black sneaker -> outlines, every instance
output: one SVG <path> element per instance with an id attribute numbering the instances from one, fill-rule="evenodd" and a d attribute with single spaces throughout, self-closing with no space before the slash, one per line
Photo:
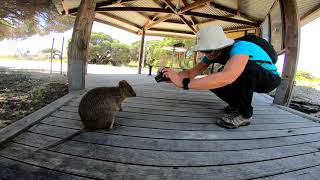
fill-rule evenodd
<path id="1" fill-rule="evenodd" d="M 226 105 L 228 106 L 224 107 L 224 112 L 229 113 L 233 112 L 234 111 L 238 111 L 238 108 L 230 106 L 231 105 Z"/>
<path id="2" fill-rule="evenodd" d="M 233 129 L 237 128 L 241 126 L 245 126 L 249 125 L 252 118 L 246 118 L 242 116 L 242 115 L 235 111 L 236 112 L 230 113 L 232 114 L 227 114 L 223 117 L 217 121 L 217 125 L 219 125 L 219 126 L 231 129 Z"/>

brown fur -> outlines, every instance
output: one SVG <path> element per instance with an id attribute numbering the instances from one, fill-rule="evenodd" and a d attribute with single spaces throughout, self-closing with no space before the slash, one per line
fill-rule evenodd
<path id="1" fill-rule="evenodd" d="M 82 129 L 67 137 L 53 144 L 37 150 L 37 151 L 50 148 L 62 143 L 86 130 L 111 129 L 112 129 L 114 124 L 116 111 L 122 111 L 121 103 L 128 97 L 134 97 L 137 95 L 127 81 L 123 80 L 119 82 L 119 86 L 115 87 L 98 87 L 91 90 L 86 93 L 81 100 L 79 106 L 79 114 L 83 125 Z"/>
<path id="2" fill-rule="evenodd" d="M 122 110 L 121 105 L 122 101 L 123 101 L 128 97 L 135 97 L 136 95 L 134 91 L 130 85 L 124 80 L 119 82 L 119 87 L 98 87 L 91 90 L 86 94 L 84 96 L 81 101 L 79 105 L 79 114 L 84 127 L 84 129 L 94 130 L 99 129 L 112 129 L 115 119 L 115 112 L 121 110 Z"/>

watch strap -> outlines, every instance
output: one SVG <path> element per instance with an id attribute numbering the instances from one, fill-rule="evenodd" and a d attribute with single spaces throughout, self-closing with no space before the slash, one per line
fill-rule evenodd
<path id="1" fill-rule="evenodd" d="M 183 84 L 183 88 L 184 90 L 188 90 L 190 88 L 188 86 L 190 82 L 190 78 L 184 78 L 182 82 Z"/>

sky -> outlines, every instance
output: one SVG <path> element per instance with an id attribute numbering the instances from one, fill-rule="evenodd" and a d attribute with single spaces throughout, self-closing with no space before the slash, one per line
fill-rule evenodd
<path id="1" fill-rule="evenodd" d="M 320 18 L 317 19 L 305 25 L 301 29 L 300 33 L 301 38 L 300 45 L 300 49 L 298 66 L 298 70 L 303 70 L 320 77 L 320 58 L 317 52 L 320 50 L 319 46 L 320 40 Z M 64 36 L 65 42 L 72 37 L 72 29 L 63 33 L 52 33 L 46 36 L 42 36 L 36 35 L 24 40 L 4 40 L 0 42 L 0 54 L 18 54 L 18 50 L 25 53 L 28 49 L 32 54 L 34 54 L 43 49 L 47 48 L 51 48 L 53 39 L 55 37 L 54 48 L 61 50 L 62 40 Z M 92 31 L 95 32 L 103 32 L 109 35 L 123 43 L 130 45 L 132 43 L 141 40 L 141 36 L 114 27 L 99 23 L 94 21 Z M 283 62 L 283 56 L 280 56 L 278 61 L 277 66 L 280 72 L 282 68 Z M 146 40 L 162 40 L 162 37 L 146 36 Z M 63 51 L 66 52 L 66 49 Z"/>

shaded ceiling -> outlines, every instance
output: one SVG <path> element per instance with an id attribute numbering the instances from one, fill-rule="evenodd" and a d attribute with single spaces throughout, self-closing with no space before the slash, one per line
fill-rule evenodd
<path id="1" fill-rule="evenodd" d="M 271 8 L 276 1 L 274 0 L 196 0 L 198 1 L 190 0 L 97 0 L 95 20 L 99 22 L 123 29 L 136 34 L 142 34 L 142 28 L 146 30 L 146 35 L 167 36 L 177 36 L 193 38 L 195 33 L 201 28 L 210 24 L 221 25 L 226 32 L 241 30 L 254 29 L 260 26 L 262 22 L 268 14 Z M 319 0 L 297 0 L 299 17 L 302 19 L 307 17 L 320 9 L 320 4 Z M 53 0 L 59 12 L 63 14 L 70 14 L 75 15 L 81 0 Z"/>

